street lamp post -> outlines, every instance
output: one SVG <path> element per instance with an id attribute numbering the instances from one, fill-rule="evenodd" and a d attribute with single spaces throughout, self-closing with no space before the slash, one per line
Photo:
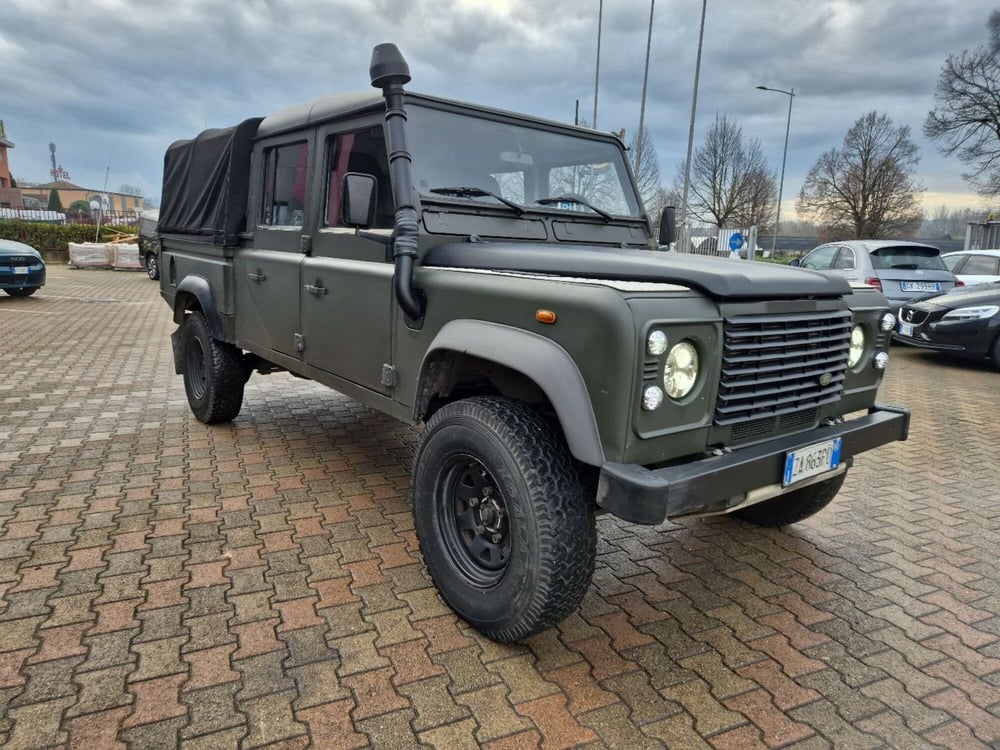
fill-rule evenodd
<path id="1" fill-rule="evenodd" d="M 789 97 L 788 111 L 780 180 L 774 232 L 772 238 L 771 257 L 774 258 L 776 239 L 780 223 L 780 212 L 787 151 L 790 126 L 790 119 L 793 99 L 795 98 L 794 87 L 789 91 L 767 87 L 759 84 L 756 88 L 760 90 L 769 91 L 783 94 Z"/>

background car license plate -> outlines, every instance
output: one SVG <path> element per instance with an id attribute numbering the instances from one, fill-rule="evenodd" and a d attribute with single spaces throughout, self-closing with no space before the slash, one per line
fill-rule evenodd
<path id="1" fill-rule="evenodd" d="M 786 487 L 799 481 L 831 470 L 838 467 L 842 444 L 842 438 L 837 438 L 810 446 L 787 453 L 782 486 Z"/>
<path id="2" fill-rule="evenodd" d="M 899 333 L 904 336 L 913 336 L 913 325 L 901 321 L 898 327 Z"/>
<path id="3" fill-rule="evenodd" d="M 14 266 L 13 270 L 15 274 L 27 274 L 30 268 L 23 266 Z"/>
<path id="4" fill-rule="evenodd" d="M 934 291 L 940 291 L 940 282 L 913 281 L 907 282 L 905 281 L 901 283 L 901 291 L 925 291 L 929 292 Z"/>

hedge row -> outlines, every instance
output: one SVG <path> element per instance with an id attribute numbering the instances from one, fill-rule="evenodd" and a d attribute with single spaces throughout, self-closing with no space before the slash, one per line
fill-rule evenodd
<path id="1" fill-rule="evenodd" d="M 0 221 L 0 239 L 9 239 L 27 244 L 39 250 L 55 250 L 68 251 L 68 243 L 94 242 L 96 226 L 83 224 L 51 224 L 7 219 Z M 136 234 L 136 227 L 105 225 L 100 228 L 100 241 L 109 241 L 119 234 Z"/>

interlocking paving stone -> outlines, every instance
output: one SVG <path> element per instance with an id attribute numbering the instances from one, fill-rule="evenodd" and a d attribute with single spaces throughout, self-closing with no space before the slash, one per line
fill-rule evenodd
<path id="1" fill-rule="evenodd" d="M 724 517 L 681 521 L 648 528 L 601 516 L 596 577 L 578 613 L 518 645 L 491 644 L 453 615 L 435 591 L 419 557 L 409 499 L 415 430 L 312 383 L 281 375 L 250 379 L 243 412 L 232 424 L 207 427 L 190 415 L 169 346 L 173 322 L 153 283 L 140 274 L 72 270 L 53 264 L 46 287 L 29 299 L 0 298 L 6 356 L 0 363 L 0 745 L 7 747 L 359 748 L 570 747 L 796 748 L 995 747 L 1000 740 L 1000 584 L 996 575 L 999 426 L 982 412 L 995 404 L 996 375 L 985 367 L 896 346 L 880 398 L 912 407 L 911 438 L 859 457 L 836 501 L 824 512 L 790 529 L 759 529 Z"/>

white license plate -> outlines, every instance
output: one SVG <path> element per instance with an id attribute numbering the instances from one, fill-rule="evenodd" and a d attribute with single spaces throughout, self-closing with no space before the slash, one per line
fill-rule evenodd
<path id="1" fill-rule="evenodd" d="M 913 324 L 907 323 L 901 321 L 898 326 L 898 330 L 901 335 L 906 336 L 912 337 L 913 333 Z"/>
<path id="2" fill-rule="evenodd" d="M 940 291 L 940 282 L 913 281 L 900 283 L 902 291 L 914 291 L 925 292 Z"/>
<path id="3" fill-rule="evenodd" d="M 23 266 L 14 266 L 13 270 L 15 274 L 27 274 L 30 268 Z"/>
<path id="4" fill-rule="evenodd" d="M 810 446 L 787 453 L 782 486 L 786 487 L 802 480 L 834 469 L 839 466 L 842 443 L 842 438 L 837 438 Z"/>

